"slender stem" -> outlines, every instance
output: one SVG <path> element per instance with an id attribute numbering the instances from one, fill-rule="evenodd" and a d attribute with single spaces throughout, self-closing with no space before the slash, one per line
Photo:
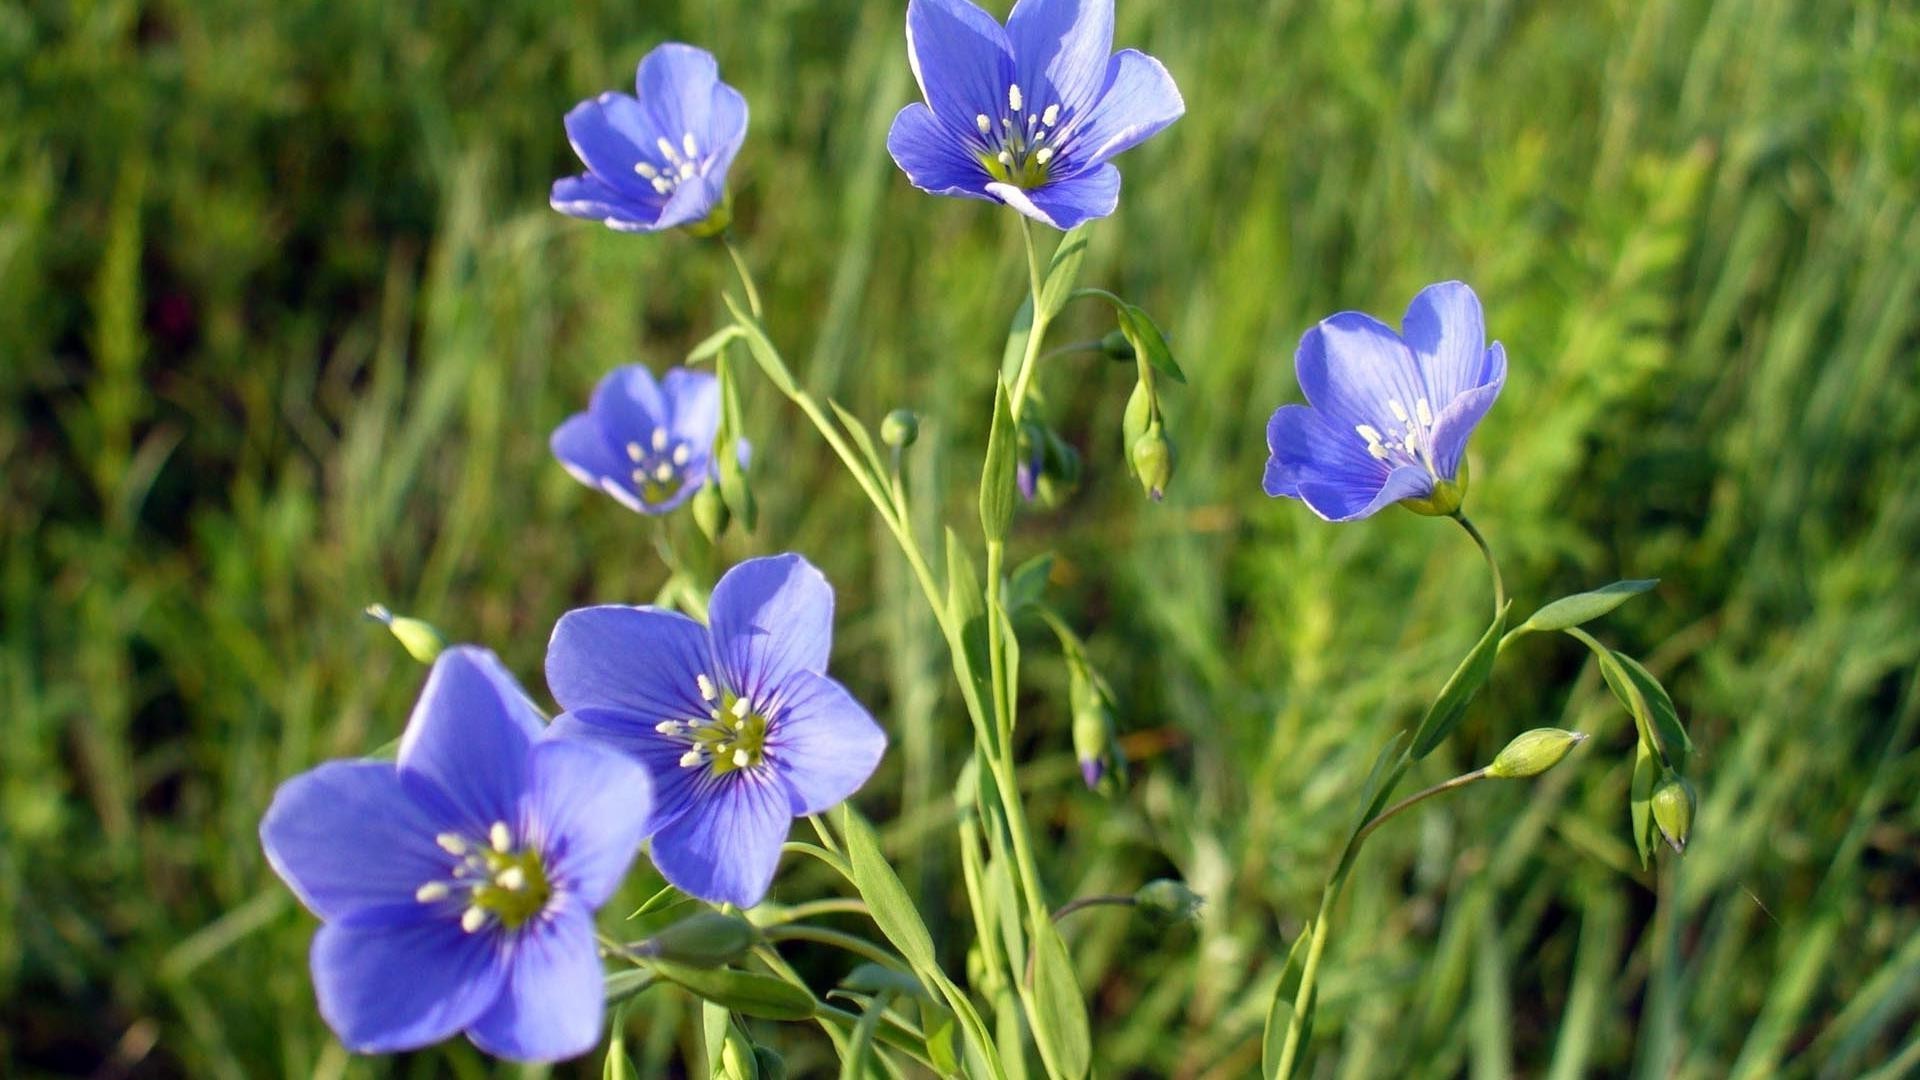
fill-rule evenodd
<path id="1" fill-rule="evenodd" d="M 1323 891 L 1320 907 L 1315 916 L 1307 955 L 1303 964 L 1301 979 L 1294 1001 L 1282 1050 L 1273 1075 L 1280 1078 L 1291 1077 L 1296 1059 L 1303 1048 L 1305 1023 L 1316 986 L 1318 970 L 1327 940 L 1332 902 L 1338 886 L 1330 882 Z"/>
<path id="2" fill-rule="evenodd" d="M 1409 796 L 1381 812 L 1360 829 L 1353 840 L 1353 846 L 1357 848 L 1369 835 L 1388 820 L 1417 804 L 1438 795 L 1471 784 L 1487 777 L 1486 769 L 1482 768 L 1450 779 Z"/>
<path id="3" fill-rule="evenodd" d="M 759 293 L 742 254 L 729 235 L 723 242 L 746 292 L 749 308 L 756 320 L 763 318 L 763 307 Z"/>
<path id="4" fill-rule="evenodd" d="M 805 902 L 782 909 L 775 909 L 777 914 L 756 923 L 764 930 L 819 916 L 843 914 L 864 916 L 870 914 L 870 910 L 864 901 L 855 898 L 832 897 L 823 899 Z"/>
<path id="5" fill-rule="evenodd" d="M 822 927 L 798 924 L 778 926 L 767 931 L 765 937 L 770 942 L 803 941 L 834 946 L 894 970 L 910 972 L 910 967 L 903 959 L 865 939 L 855 935 Z"/>
<path id="6" fill-rule="evenodd" d="M 1492 579 L 1494 595 L 1494 609 L 1496 617 L 1505 606 L 1506 596 L 1502 575 L 1496 558 L 1487 540 L 1474 524 L 1463 514 L 1456 512 L 1452 516 L 1470 536 L 1479 548 L 1489 568 Z"/>
<path id="7" fill-rule="evenodd" d="M 1075 912 L 1097 906 L 1135 906 L 1137 902 L 1132 895 L 1113 895 L 1095 895 L 1078 898 L 1060 907 L 1052 913 L 1051 920 L 1057 924 Z"/>
<path id="8" fill-rule="evenodd" d="M 1042 311 L 1040 305 L 1044 276 L 1030 220 L 1022 216 L 1021 221 L 1029 268 L 1032 317 L 1022 361 L 1010 393 L 1010 410 L 1012 418 L 1017 421 L 1020 417 L 1051 317 L 1050 313 Z"/>

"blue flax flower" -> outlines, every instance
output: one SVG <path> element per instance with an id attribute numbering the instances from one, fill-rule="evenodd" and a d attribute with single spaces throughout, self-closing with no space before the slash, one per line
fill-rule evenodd
<path id="1" fill-rule="evenodd" d="M 550 689 L 567 712 L 554 723 L 555 731 L 617 747 L 640 761 L 651 772 L 657 797 L 651 858 L 670 883 L 699 898 L 750 907 L 765 897 L 793 817 L 826 811 L 855 793 L 877 767 L 887 739 L 870 714 L 826 673 L 833 618 L 833 590 L 817 569 L 795 554 L 743 561 L 723 576 L 712 593 L 708 626 L 678 613 L 650 607 L 601 606 L 568 612 L 555 627 L 546 662 Z"/>
<path id="2" fill-rule="evenodd" d="M 644 769 L 598 747 L 544 738 L 536 710 L 492 652 L 457 646 L 438 657 L 400 743 L 397 761 L 333 761 L 282 784 L 259 828 L 268 861 L 306 906 L 324 921 L 312 942 L 311 969 L 321 1014 L 343 1043 L 361 1053 L 393 1052 L 425 1046 L 464 1031 L 483 1051 L 519 1060 L 553 1060 L 585 1053 L 598 1041 L 604 998 L 592 914 L 616 890 L 643 837 L 651 787 Z"/>
<path id="3" fill-rule="evenodd" d="M 1297 498 L 1327 521 L 1347 521 L 1367 517 L 1394 501 L 1426 514 L 1448 514 L 1457 510 L 1466 488 L 1465 448 L 1471 433 L 1497 399 L 1508 372 L 1504 348 L 1497 342 L 1487 345 L 1481 304 L 1469 286 L 1447 281 L 1422 290 L 1409 305 L 1400 334 L 1370 316 L 1356 312 L 1337 313 L 1306 332 L 1296 354 L 1296 374 L 1310 405 L 1283 405 L 1270 419 L 1264 489 L 1270 496 Z"/>
<path id="4" fill-rule="evenodd" d="M 687 45 L 670 42 L 657 47 L 640 61 L 636 82 L 638 98 L 610 91 L 576 105 L 564 118 L 569 140 L 588 172 L 554 182 L 549 200 L 554 209 L 571 216 L 599 220 L 617 231 L 654 232 L 685 225 L 724 227 L 727 171 L 746 134 L 749 108 L 740 92 L 718 80 L 716 61 L 709 52 Z"/>
<path id="5" fill-rule="evenodd" d="M 587 486 L 599 489 L 633 510 L 649 514 L 664 513 L 678 507 L 714 476 L 712 449 L 720 421 L 720 401 L 717 379 L 712 374 L 683 368 L 670 369 L 658 383 L 643 365 L 627 365 L 610 372 L 596 387 L 586 411 L 572 415 L 552 433 L 549 447 L 570 474 Z"/>
<path id="6" fill-rule="evenodd" d="M 910 0 L 907 21 L 909 56 L 926 103 L 909 105 L 897 115 L 887 140 L 891 155 L 916 187 L 933 194 L 1002 201 L 1033 219 L 1062 230 L 1114 212 L 1122 181 L 1110 159 L 1159 132 L 1183 114 L 1185 105 L 1170 75 L 1158 61 L 1133 49 L 1112 54 L 1113 0 L 1018 0 L 1005 27 L 967 0 Z"/>

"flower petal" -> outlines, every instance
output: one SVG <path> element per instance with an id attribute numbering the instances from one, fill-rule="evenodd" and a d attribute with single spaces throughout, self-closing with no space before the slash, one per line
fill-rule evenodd
<path id="1" fill-rule="evenodd" d="M 614 452 L 589 414 L 583 412 L 572 415 L 556 429 L 550 438 L 550 449 L 569 474 L 587 486 L 598 489 L 603 479 L 621 477 L 630 467 Z"/>
<path id="2" fill-rule="evenodd" d="M 1433 489 L 1432 477 L 1422 468 L 1415 466 L 1402 466 L 1392 470 L 1378 488 L 1341 474 L 1328 474 L 1302 479 L 1299 485 L 1300 497 L 1316 514 L 1331 522 L 1344 522 L 1368 517 L 1390 504 L 1407 498 L 1421 498 L 1431 494 Z"/>
<path id="3" fill-rule="evenodd" d="M 643 447 L 649 444 L 653 429 L 666 423 L 668 412 L 665 400 L 650 371 L 644 365 L 632 364 L 616 368 L 601 379 L 590 398 L 589 413 L 600 426 L 607 441 L 617 449 L 624 443 L 637 443 Z"/>
<path id="4" fill-rule="evenodd" d="M 1168 70 L 1156 59 L 1130 48 L 1114 55 L 1108 67 L 1105 91 L 1063 139 L 1061 155 L 1078 168 L 1092 168 L 1157 134 L 1184 114 L 1184 101 Z"/>
<path id="5" fill-rule="evenodd" d="M 824 812 L 854 794 L 874 772 L 887 746 L 887 737 L 868 711 L 839 683 L 823 675 L 801 672 L 790 677 L 780 694 L 781 708 L 768 727 L 765 744 L 766 758 L 790 788 L 792 815 L 797 816 Z"/>
<path id="6" fill-rule="evenodd" d="M 1405 426 L 1394 410 L 1395 403 L 1409 416 L 1428 393 L 1410 351 L 1397 334 L 1374 318 L 1358 312 L 1342 312 L 1322 321 L 1305 333 L 1296 354 L 1296 373 L 1308 401 L 1321 412 L 1331 428 L 1351 430 L 1364 423 L 1386 433 Z"/>
<path id="7" fill-rule="evenodd" d="M 639 764 L 650 776 L 651 812 L 633 814 L 646 819 L 646 832 L 650 836 L 694 807 L 700 782 L 709 775 L 709 770 L 682 767 L 679 760 L 688 748 L 685 742 L 664 737 L 654 729 L 653 723 L 632 713 L 600 708 L 585 708 L 558 716 L 549 730 L 556 739 L 597 743 L 617 751 Z"/>
<path id="8" fill-rule="evenodd" d="M 343 1044 L 359 1053 L 385 1053 L 420 1048 L 443 1040 L 466 1028 L 495 1002 L 505 978 L 505 969 L 492 934 L 463 932 L 457 919 L 442 918 L 402 924 L 362 925 L 334 922 L 320 926 L 311 949 L 311 972 L 321 1015 Z"/>
<path id="9" fill-rule="evenodd" d="M 703 152 L 710 154 L 709 175 L 724 176 L 745 139 L 748 130 L 750 111 L 747 100 L 736 88 L 719 82 L 714 88 L 709 109 L 709 120 Z"/>
<path id="10" fill-rule="evenodd" d="M 636 75 L 636 88 L 641 106 L 650 122 L 651 135 L 667 140 L 677 153 L 684 153 L 683 138 L 691 133 L 696 139 L 710 132 L 714 89 L 718 82 L 717 63 L 711 53 L 687 44 L 669 42 L 657 46 L 640 61 Z M 696 143 L 696 159 L 710 150 Z M 653 157 L 655 148 L 650 141 L 645 144 Z"/>
<path id="11" fill-rule="evenodd" d="M 1054 180 L 1037 189 L 1025 190 L 1006 183 L 989 183 L 987 190 L 1028 217 L 1063 231 L 1070 230 L 1085 221 L 1110 215 L 1117 206 L 1121 182 L 1119 171 L 1108 163 L 1071 177 Z"/>
<path id="12" fill-rule="evenodd" d="M 326 763 L 281 785 L 259 826 L 260 837 L 268 862 L 307 907 L 324 920 L 385 907 L 400 915 L 418 915 L 415 889 L 430 880 L 448 876 L 451 860 L 432 839 L 450 823 L 405 793 L 396 766 L 384 761 L 338 761 Z"/>
<path id="13" fill-rule="evenodd" d="M 624 94 L 606 92 L 578 104 L 565 115 L 564 124 L 569 141 L 579 158 L 603 183 L 632 200 L 648 205 L 660 205 L 664 200 L 635 171 L 636 164 L 652 161 L 654 132 L 639 103 Z"/>
<path id="14" fill-rule="evenodd" d="M 584 742 L 550 738 L 533 749 L 533 782 L 528 797 L 527 815 L 543 855 L 550 880 L 590 909 L 596 909 L 616 891 L 650 826 L 653 787 L 645 768 L 614 750 Z"/>
<path id="15" fill-rule="evenodd" d="M 1008 18 L 1006 31 L 1014 57 L 1018 84 L 1028 93 L 1030 111 L 1040 111 L 1057 102 L 1069 116 L 1093 104 L 1105 82 L 1112 51 L 1113 25 L 1113 0 L 1018 0 Z"/>
<path id="16" fill-rule="evenodd" d="M 1298 404 L 1278 408 L 1268 424 L 1268 444 L 1272 455 L 1265 470 L 1264 488 L 1269 496 L 1299 498 L 1317 514 L 1330 521 L 1345 521 L 1368 516 L 1389 503 L 1411 497 L 1421 497 L 1432 492 L 1432 477 L 1423 469 L 1408 466 L 1395 469 L 1369 455 L 1360 436 L 1334 428 L 1320 412 Z"/>
<path id="17" fill-rule="evenodd" d="M 550 910 L 551 918 L 530 923 L 510 941 L 506 982 L 491 1007 L 468 1027 L 468 1036 L 480 1049 L 493 1056 L 519 1061 L 555 1061 L 587 1053 L 599 1040 L 605 1003 L 603 973 L 597 954 L 592 916 L 583 907 L 559 906 Z"/>
<path id="18" fill-rule="evenodd" d="M 651 229 L 641 231 L 661 231 L 704 220 L 724 197 L 724 177 L 716 172 L 686 180 L 677 187 L 662 208 L 660 216 Z"/>
<path id="19" fill-rule="evenodd" d="M 780 850 L 793 820 L 787 788 L 768 770 L 741 770 L 717 778 L 709 769 L 691 769 L 703 778 L 693 807 L 655 834 L 651 850 L 652 860 L 667 880 L 683 891 L 710 902 L 752 907 L 764 898 L 778 865 Z"/>
<path id="20" fill-rule="evenodd" d="M 1500 395 L 1507 375 L 1507 362 L 1504 347 L 1496 341 L 1487 352 L 1490 370 L 1489 382 L 1456 396 L 1436 419 L 1431 434 L 1436 470 L 1443 477 L 1453 479 L 1457 477 L 1469 437 Z"/>
<path id="21" fill-rule="evenodd" d="M 1462 394 L 1485 385 L 1491 380 L 1493 359 L 1487 346 L 1482 306 L 1470 286 L 1451 280 L 1424 288 L 1410 303 L 1403 321 L 1403 336 L 1418 360 L 1430 396 L 1431 406 L 1437 413 L 1450 405 Z"/>
<path id="22" fill-rule="evenodd" d="M 1001 117 L 1007 109 L 1007 91 L 1013 80 L 1014 64 L 1006 32 L 990 14 L 966 0 L 910 0 L 907 18 L 907 35 L 910 64 L 928 105 L 939 121 L 959 138 L 975 131 L 975 116 Z"/>
<path id="23" fill-rule="evenodd" d="M 558 703 L 570 712 L 586 709 L 604 709 L 632 715 L 636 723 L 648 729 L 662 721 L 705 717 L 712 706 L 699 695 L 698 676 L 715 676 L 707 629 L 685 615 L 656 608 L 606 605 L 568 611 L 555 626 L 547 652 L 546 673 L 549 689 Z"/>
<path id="24" fill-rule="evenodd" d="M 709 455 L 720 424 L 721 405 L 717 378 L 711 373 L 679 367 L 669 370 L 662 379 L 661 390 L 667 403 L 668 425 L 672 435 L 690 444 L 690 449 Z"/>
<path id="25" fill-rule="evenodd" d="M 898 166 L 916 188 L 937 195 L 994 200 L 985 190 L 991 179 L 978 158 L 967 150 L 965 142 L 955 137 L 944 128 L 925 104 L 914 103 L 904 107 L 894 120 L 887 139 L 888 150 Z"/>
<path id="26" fill-rule="evenodd" d="M 710 629 L 715 653 L 732 689 L 761 706 L 797 672 L 824 673 L 830 655 L 834 602 L 833 590 L 821 573 L 801 556 L 792 553 L 743 561 L 727 572 L 713 589 L 709 610 Z"/>
<path id="27" fill-rule="evenodd" d="M 557 211 L 578 218 L 601 221 L 615 227 L 634 229 L 652 228 L 660 213 L 661 203 L 657 197 L 651 200 L 635 198 L 613 187 L 591 173 L 557 179 L 550 190 L 550 206 Z"/>
<path id="28" fill-rule="evenodd" d="M 397 760 L 401 780 L 417 799 L 423 787 L 442 794 L 470 827 L 483 829 L 494 822 L 516 820 L 520 797 L 528 785 L 530 745 L 544 730 L 536 710 L 514 678 L 491 651 L 473 646 L 460 646 L 444 650 L 435 662 L 401 740 Z"/>

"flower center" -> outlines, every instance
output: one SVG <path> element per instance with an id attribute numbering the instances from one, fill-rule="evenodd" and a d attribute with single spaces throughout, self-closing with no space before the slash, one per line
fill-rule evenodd
<path id="1" fill-rule="evenodd" d="M 679 760 L 683 768 L 709 767 L 715 776 L 757 767 L 764 761 L 768 719 L 748 698 L 718 687 L 708 675 L 699 674 L 696 681 L 701 698 L 709 707 L 707 718 L 660 722 L 655 726 L 656 732 L 689 747 Z"/>
<path id="2" fill-rule="evenodd" d="M 695 137 L 689 132 L 683 134 L 678 148 L 665 137 L 657 138 L 655 144 L 660 156 L 653 161 L 641 160 L 634 165 L 634 171 L 649 182 L 657 194 L 669 197 L 683 181 L 706 174 L 711 165 L 711 158 L 701 158 Z"/>
<path id="3" fill-rule="evenodd" d="M 1387 435 L 1368 423 L 1357 425 L 1355 430 L 1366 443 L 1368 452 L 1374 459 L 1398 465 L 1414 465 L 1424 468 L 1434 479 L 1439 479 L 1433 460 L 1432 432 L 1434 419 L 1429 400 L 1421 396 L 1410 413 L 1399 399 L 1391 399 L 1386 403 L 1399 424 L 1389 425 Z"/>
<path id="4" fill-rule="evenodd" d="M 506 822 L 495 822 L 482 842 L 449 831 L 435 837 L 440 848 L 457 859 L 449 878 L 426 881 L 415 892 L 416 901 L 435 905 L 454 898 L 465 902 L 460 915 L 461 927 L 471 934 L 494 924 L 513 931 L 544 910 L 553 893 L 539 852 L 534 846 L 516 840 Z"/>
<path id="5" fill-rule="evenodd" d="M 1062 108 L 1057 102 L 1037 111 L 1026 111 L 1027 104 L 1020 86 L 1015 83 L 1009 87 L 1007 97 L 1008 111 L 995 120 L 983 113 L 976 116 L 975 121 L 979 137 L 975 152 L 994 180 L 1027 189 L 1041 186 L 1048 179 L 1051 163 L 1058 154 L 1062 137 Z"/>
<path id="6" fill-rule="evenodd" d="M 685 468 L 692 459 L 692 448 L 683 440 L 673 439 L 664 427 L 656 427 L 651 434 L 649 446 L 644 447 L 638 442 L 629 442 L 625 449 L 634 467 L 631 473 L 632 482 L 644 501 L 651 504 L 663 503 L 677 493 L 686 483 Z"/>

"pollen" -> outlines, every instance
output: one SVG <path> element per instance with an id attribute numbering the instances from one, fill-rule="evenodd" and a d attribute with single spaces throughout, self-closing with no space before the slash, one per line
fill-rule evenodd
<path id="1" fill-rule="evenodd" d="M 446 882 L 434 881 L 422 885 L 415 891 L 415 899 L 421 903 L 433 903 L 447 898 L 450 894 L 450 888 Z"/>
<path id="2" fill-rule="evenodd" d="M 1047 106 L 1042 115 L 1042 123 L 1049 128 L 1055 126 L 1058 122 L 1060 111 L 1060 107 L 1058 103 Z"/>
<path id="3" fill-rule="evenodd" d="M 496 852 L 507 853 L 512 848 L 512 836 L 508 826 L 505 822 L 495 822 L 491 827 L 489 833 L 489 841 Z"/>
<path id="4" fill-rule="evenodd" d="M 981 135 L 985 135 L 989 134 L 992 126 L 990 119 L 985 113 L 976 115 L 976 126 Z"/>
<path id="5" fill-rule="evenodd" d="M 1008 92 L 1008 102 L 1011 111 L 1015 113 L 1022 111 L 1023 101 L 1022 92 L 1018 84 L 1010 84 Z"/>
<path id="6" fill-rule="evenodd" d="M 677 466 L 685 466 L 690 459 L 691 454 L 689 449 L 684 443 L 675 447 L 671 456 L 673 463 Z"/>
<path id="7" fill-rule="evenodd" d="M 488 920 L 487 912 L 479 906 L 471 906 L 464 911 L 461 918 L 461 926 L 464 931 L 471 934 L 477 932 L 485 926 Z"/>
<path id="8" fill-rule="evenodd" d="M 693 158 L 698 156 L 697 145 L 693 136 L 690 132 L 683 134 L 682 141 L 682 147 L 685 153 L 688 158 Z"/>
<path id="9" fill-rule="evenodd" d="M 467 854 L 468 846 L 464 839 L 451 832 L 445 832 L 436 836 L 435 840 L 437 845 L 448 853 L 457 857 Z"/>

